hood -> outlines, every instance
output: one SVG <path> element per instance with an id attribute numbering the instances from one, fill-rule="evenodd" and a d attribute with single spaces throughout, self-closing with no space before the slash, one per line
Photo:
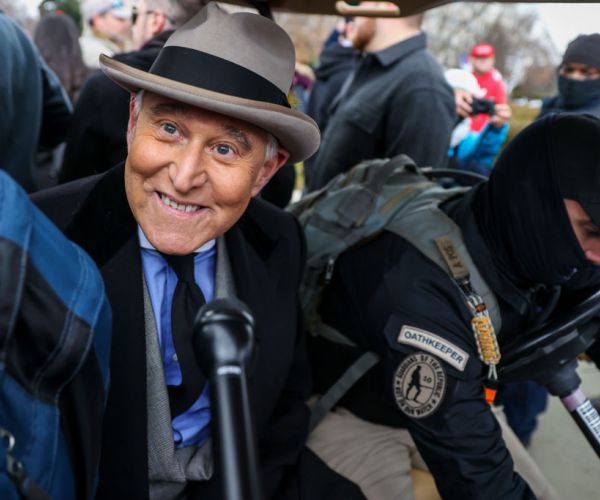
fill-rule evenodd
<path id="1" fill-rule="evenodd" d="M 516 136 L 499 157 L 488 182 L 480 186 L 472 201 L 472 209 L 479 230 L 491 254 L 496 268 L 500 274 L 522 290 L 538 284 L 553 286 L 564 284 L 581 269 L 595 267 L 587 261 L 572 229 L 564 203 L 559 182 L 560 164 L 565 161 L 564 151 L 569 151 L 569 162 L 592 162 L 600 168 L 600 127 L 589 127 L 589 120 L 598 120 L 577 115 L 559 114 L 546 117 L 533 123 Z"/>
<path id="2" fill-rule="evenodd" d="M 354 66 L 354 57 L 357 52 L 353 47 L 344 47 L 338 42 L 334 42 L 321 51 L 319 66 L 315 70 L 315 75 L 318 80 L 327 80 L 330 76 L 339 72 L 347 71 L 348 72 L 352 70 Z"/>

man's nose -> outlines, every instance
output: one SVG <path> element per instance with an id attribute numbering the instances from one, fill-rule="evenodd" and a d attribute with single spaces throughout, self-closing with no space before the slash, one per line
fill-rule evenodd
<path id="1" fill-rule="evenodd" d="M 206 178 L 205 163 L 206 161 L 203 157 L 201 148 L 190 145 L 177 155 L 171 165 L 169 170 L 169 174 L 174 187 L 179 192 L 186 193 L 195 188 L 200 186 L 204 183 Z"/>

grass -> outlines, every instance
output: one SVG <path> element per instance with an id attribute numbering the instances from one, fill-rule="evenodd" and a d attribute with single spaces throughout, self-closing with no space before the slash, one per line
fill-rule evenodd
<path id="1" fill-rule="evenodd" d="M 304 169 L 303 164 L 304 163 L 300 162 L 294 165 L 296 174 L 295 185 L 295 190 L 297 190 L 302 191 L 304 187 L 305 182 L 304 179 Z"/>
<path id="2" fill-rule="evenodd" d="M 510 121 L 510 127 L 506 143 L 507 143 L 519 132 L 528 125 L 535 120 L 540 110 L 536 108 L 532 108 L 525 106 L 518 106 L 511 103 L 512 113 Z"/>

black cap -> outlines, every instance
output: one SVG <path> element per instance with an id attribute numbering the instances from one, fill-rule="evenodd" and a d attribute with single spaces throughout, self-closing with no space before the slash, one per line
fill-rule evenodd
<path id="1" fill-rule="evenodd" d="M 561 64 L 562 66 L 566 63 L 574 63 L 585 64 L 600 70 L 600 34 L 596 33 L 592 34 L 579 36 L 569 43 L 563 57 Z"/>
<path id="2" fill-rule="evenodd" d="M 556 166 L 559 183 L 559 188 L 563 198 L 575 200 L 580 204 L 596 225 L 600 226 L 600 120 L 592 115 L 559 114 L 552 117 L 551 122 L 551 146 L 555 150 Z"/>

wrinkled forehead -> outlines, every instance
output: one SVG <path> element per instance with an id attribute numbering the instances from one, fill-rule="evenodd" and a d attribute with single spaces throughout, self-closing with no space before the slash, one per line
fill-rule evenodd
<path id="1" fill-rule="evenodd" d="M 242 120 L 176 100 L 157 94 L 149 92 L 144 92 L 141 111 L 147 117 L 169 117 L 182 119 L 193 123 L 197 123 L 212 127 L 216 130 L 225 130 L 233 133 L 237 131 L 237 135 L 241 136 L 245 135 L 259 141 L 266 141 L 267 132 L 260 128 L 254 125 Z"/>

